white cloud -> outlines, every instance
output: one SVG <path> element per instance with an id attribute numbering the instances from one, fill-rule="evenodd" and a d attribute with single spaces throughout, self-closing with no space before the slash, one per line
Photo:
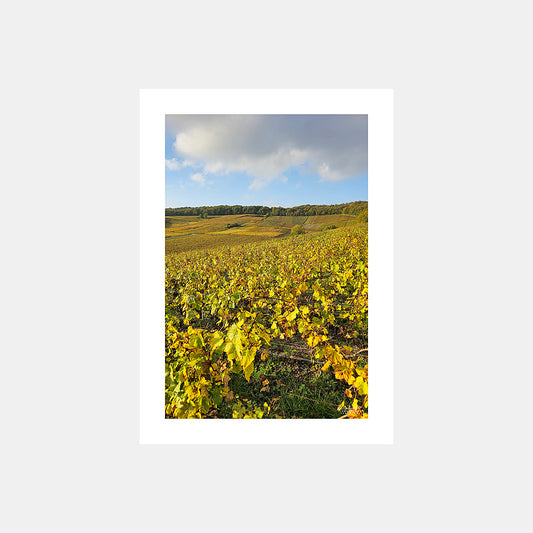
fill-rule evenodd
<path id="1" fill-rule="evenodd" d="M 170 170 L 177 170 L 181 168 L 181 165 L 179 161 L 174 158 L 170 159 L 166 159 L 165 161 L 166 167 Z"/>
<path id="2" fill-rule="evenodd" d="M 213 163 L 209 163 L 205 165 L 204 169 L 206 173 L 216 174 L 225 172 L 224 171 L 224 167 L 222 163 L 220 162 L 217 162 Z"/>
<path id="3" fill-rule="evenodd" d="M 174 171 L 187 167 L 192 167 L 196 165 L 191 161 L 185 160 L 180 161 L 175 158 L 171 158 L 173 159 L 166 159 L 165 161 L 166 167 L 170 170 Z"/>
<path id="4" fill-rule="evenodd" d="M 198 183 L 203 186 L 204 185 L 205 185 L 206 180 L 204 176 L 200 173 L 196 173 L 190 176 L 190 180 L 194 181 L 194 182 Z"/>
<path id="5" fill-rule="evenodd" d="M 252 182 L 250 184 L 248 189 L 259 190 L 266 186 L 273 178 L 254 178 Z M 288 180 L 287 176 L 282 175 L 278 178 L 282 183 L 286 183 L 289 181 Z"/>
<path id="6" fill-rule="evenodd" d="M 175 134 L 174 150 L 178 156 L 203 169 L 204 173 L 218 174 L 235 171 L 247 173 L 252 179 L 250 189 L 260 189 L 273 179 L 283 178 L 283 173 L 291 167 L 300 166 L 306 173 L 319 176 L 322 181 L 336 181 L 367 173 L 367 115 L 361 115 L 173 115 L 167 117 L 167 128 Z"/>
<path id="7" fill-rule="evenodd" d="M 267 185 L 268 181 L 269 180 L 256 178 L 249 184 L 249 189 L 255 190 L 259 190 L 263 188 Z"/>

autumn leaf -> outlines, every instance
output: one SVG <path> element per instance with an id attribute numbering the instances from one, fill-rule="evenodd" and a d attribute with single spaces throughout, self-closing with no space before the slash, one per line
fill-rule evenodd
<path id="1" fill-rule="evenodd" d="M 246 368 L 244 368 L 244 375 L 246 380 L 249 381 L 250 381 L 251 373 L 252 375 L 254 368 L 254 364 L 253 362 L 254 361 L 250 362 Z"/>
<path id="2" fill-rule="evenodd" d="M 287 321 L 292 322 L 296 318 L 298 311 L 296 308 L 294 311 L 290 313 L 287 317 Z"/>

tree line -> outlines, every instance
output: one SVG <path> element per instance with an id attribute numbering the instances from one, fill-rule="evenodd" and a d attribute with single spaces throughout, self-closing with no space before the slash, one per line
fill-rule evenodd
<path id="1" fill-rule="evenodd" d="M 165 208 L 165 216 L 198 216 L 203 217 L 217 215 L 238 215 L 242 214 L 266 216 L 304 216 L 338 214 L 347 214 L 360 216 L 364 218 L 368 210 L 368 201 L 356 201 L 342 204 L 324 205 L 311 205 L 307 204 L 288 208 L 280 207 L 271 207 L 255 205 L 251 206 L 233 205 L 231 206 L 227 205 L 192 207 Z"/>

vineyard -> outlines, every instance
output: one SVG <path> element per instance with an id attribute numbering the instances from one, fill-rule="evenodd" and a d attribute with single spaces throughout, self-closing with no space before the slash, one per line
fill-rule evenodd
<path id="1" fill-rule="evenodd" d="M 266 241 L 176 253 L 166 254 L 166 325 L 165 410 L 167 418 L 368 418 L 368 254 L 366 226 L 356 225 L 327 231 L 275 238 Z"/>

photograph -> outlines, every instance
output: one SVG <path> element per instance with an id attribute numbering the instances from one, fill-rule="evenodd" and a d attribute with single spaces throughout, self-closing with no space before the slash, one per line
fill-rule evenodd
<path id="1" fill-rule="evenodd" d="M 2 507 L 0 530 L 8 533 L 193 532 L 290 529 L 313 533 L 353 530 L 365 533 L 532 532 L 531 332 L 532 258 L 531 248 L 532 132 L 531 19 L 526 2 L 353 2 L 348 0 L 272 2 L 30 2 L 3 4 L 2 210 L 2 400 Z"/>
<path id="2" fill-rule="evenodd" d="M 369 419 L 369 380 L 369 355 L 368 170 L 368 114 L 165 114 L 165 349 L 164 416 L 168 419 Z"/>

